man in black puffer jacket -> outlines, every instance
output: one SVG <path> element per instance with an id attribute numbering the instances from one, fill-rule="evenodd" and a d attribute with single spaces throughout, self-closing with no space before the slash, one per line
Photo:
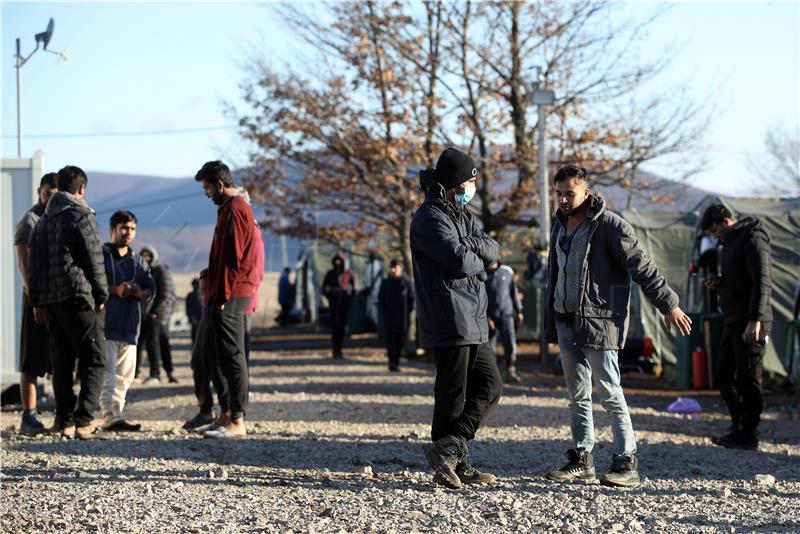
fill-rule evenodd
<path id="1" fill-rule="evenodd" d="M 772 287 L 770 238 L 763 224 L 750 216 L 737 222 L 728 208 L 721 204 L 714 204 L 707 208 L 701 221 L 701 229 L 719 240 L 723 246 L 720 261 L 721 278 L 705 282 L 708 287 L 717 289 L 719 306 L 725 317 L 715 380 L 729 409 L 733 425 L 728 433 L 712 440 L 717 444 L 729 448 L 758 449 L 758 427 L 763 406 L 761 386 L 766 337 L 770 333 L 773 319 L 770 301 Z"/>
<path id="2" fill-rule="evenodd" d="M 434 482 L 457 489 L 464 483 L 492 483 L 495 479 L 494 475 L 477 471 L 470 465 L 466 442 L 472 439 L 491 408 L 498 402 L 502 388 L 502 382 L 488 338 L 487 297 L 484 284 L 486 267 L 499 257 L 499 245 L 479 228 L 465 206 L 474 195 L 477 170 L 471 157 L 449 147 L 439 157 L 435 170 L 427 169 L 420 172 L 421 186 L 426 195 L 426 200 L 413 217 L 410 234 L 418 316 L 420 345 L 435 356 L 437 370 L 435 386 L 435 401 L 431 436 L 434 444 L 425 446 L 425 454 L 435 473 Z"/>
<path id="3" fill-rule="evenodd" d="M 51 197 L 44 213 L 32 232 L 29 243 L 29 294 L 37 322 L 48 324 L 52 341 L 52 365 L 56 410 L 55 427 L 60 429 L 63 437 L 86 439 L 97 437 L 93 423 L 93 414 L 98 408 L 100 391 L 103 384 L 106 352 L 102 311 L 108 296 L 108 288 L 95 214 L 83 200 L 87 184 L 86 174 L 79 167 L 67 166 L 58 172 L 58 192 Z M 79 362 L 80 394 L 76 401 L 72 386 L 76 358 Z"/>

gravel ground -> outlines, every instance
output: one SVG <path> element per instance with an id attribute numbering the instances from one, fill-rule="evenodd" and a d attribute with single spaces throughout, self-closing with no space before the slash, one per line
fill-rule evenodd
<path id="1" fill-rule="evenodd" d="M 621 491 L 594 484 L 555 484 L 544 479 L 542 474 L 563 463 L 563 450 L 569 446 L 568 409 L 560 379 L 538 371 L 535 363 L 523 362 L 523 385 L 507 386 L 502 401 L 471 447 L 475 465 L 499 475 L 496 486 L 451 490 L 434 487 L 420 447 L 427 439 L 432 408 L 433 365 L 421 362 L 406 365 L 402 374 L 387 373 L 383 357 L 374 349 L 352 349 L 343 363 L 327 359 L 327 351 L 255 351 L 253 357 L 247 439 L 224 442 L 204 440 L 179 428 L 195 412 L 187 350 L 176 351 L 179 385 L 135 386 L 129 394 L 128 419 L 143 423 L 144 432 L 118 435 L 110 441 L 60 441 L 54 436 L 20 437 L 16 433 L 20 412 L 2 413 L 2 488 L 0 532 L 503 532 L 800 532 L 800 424 L 796 413 L 797 397 L 767 400 L 779 412 L 763 424 L 761 452 L 733 451 L 712 446 L 706 435 L 724 432 L 726 425 L 716 396 L 699 397 L 708 412 L 689 420 L 663 411 L 675 394 L 662 389 L 630 388 L 628 396 L 640 450 L 641 487 Z M 595 405 L 599 442 L 594 458 L 601 474 L 611 461 L 610 432 L 601 406 Z"/>

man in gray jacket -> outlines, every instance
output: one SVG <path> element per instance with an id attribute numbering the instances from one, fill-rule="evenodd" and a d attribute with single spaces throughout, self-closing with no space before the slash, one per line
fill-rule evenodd
<path id="1" fill-rule="evenodd" d="M 104 263 L 95 216 L 84 200 L 88 180 L 84 171 L 77 167 L 67 165 L 58 172 L 58 192 L 51 197 L 43 214 L 31 233 L 28 260 L 29 294 L 36 321 L 41 324 L 47 322 L 52 340 L 52 370 L 56 409 L 55 426 L 65 438 L 91 439 L 98 437 L 92 416 L 99 406 L 98 400 L 104 379 L 106 352 L 104 332 L 103 309 L 109 295 Z M 73 379 L 76 359 L 80 381 L 80 393 L 77 400 L 73 392 Z"/>
<path id="2" fill-rule="evenodd" d="M 488 312 L 490 335 L 490 341 L 492 348 L 496 353 L 496 344 L 499 337 L 503 346 L 506 363 L 506 382 L 522 382 L 516 371 L 517 349 L 516 328 L 522 325 L 524 318 L 513 269 L 497 261 L 487 269 L 487 276 L 486 287 L 488 299 Z"/>
<path id="3" fill-rule="evenodd" d="M 485 268 L 498 257 L 499 245 L 479 228 L 465 206 L 474 195 L 477 170 L 471 157 L 449 147 L 439 158 L 435 170 L 427 169 L 420 172 L 421 185 L 426 194 L 426 200 L 413 216 L 410 234 L 418 318 L 420 345 L 432 354 L 436 361 L 435 401 L 431 435 L 433 443 L 424 447 L 428 462 L 435 471 L 434 482 L 454 489 L 469 483 L 492 483 L 495 479 L 494 475 L 477 471 L 470 464 L 466 442 L 472 439 L 491 408 L 498 402 L 502 388 L 502 382 L 488 338 L 487 299 L 484 283 L 486 277 Z"/>
<path id="4" fill-rule="evenodd" d="M 630 225 L 619 216 L 606 209 L 604 201 L 589 192 L 586 170 L 571 164 L 558 171 L 554 179 L 558 208 L 551 235 L 548 272 L 547 309 L 548 342 L 559 342 L 561 361 L 570 400 L 571 424 L 574 447 L 567 451 L 568 463 L 547 475 L 550 479 L 560 481 L 595 478 L 592 450 L 594 446 L 592 407 L 592 377 L 603 406 L 608 414 L 613 432 L 614 452 L 611 470 L 599 480 L 604 485 L 630 487 L 639 485 L 637 449 L 629 412 L 620 382 L 618 351 L 623 348 L 627 334 L 631 279 L 638 283 L 647 299 L 663 314 L 668 329 L 675 325 L 682 335 L 690 333 L 691 321 L 678 306 L 678 297 L 640 246 Z"/>

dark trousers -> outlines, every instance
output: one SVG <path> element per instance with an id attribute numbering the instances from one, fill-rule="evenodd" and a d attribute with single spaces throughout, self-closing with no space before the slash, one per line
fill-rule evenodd
<path id="1" fill-rule="evenodd" d="M 213 410 L 212 382 L 220 404 L 221 411 L 229 411 L 226 383 L 222 381 L 222 373 L 216 358 L 216 351 L 214 347 L 214 339 L 212 335 L 208 309 L 204 309 L 200 322 L 196 325 L 196 338 L 192 345 L 191 364 L 195 392 L 200 408 L 200 414 L 210 414 Z"/>
<path id="2" fill-rule="evenodd" d="M 498 403 L 502 390 L 502 379 L 497 367 L 495 354 L 488 342 L 483 344 L 448 348 L 435 348 L 430 351 L 436 359 L 435 400 L 431 436 L 434 441 L 449 435 L 457 436 L 467 440 L 471 440 L 490 411 Z"/>
<path id="3" fill-rule="evenodd" d="M 405 344 L 408 332 L 406 331 L 386 331 L 386 345 L 390 368 L 399 366 L 400 360 Z"/>
<path id="4" fill-rule="evenodd" d="M 740 338 L 746 327 L 746 322 L 724 324 L 719 350 L 718 364 L 715 380 L 722 397 L 727 404 L 734 424 L 747 431 L 755 430 L 758 426 L 763 408 L 763 400 L 761 386 L 765 347 L 760 345 L 748 345 Z"/>
<path id="5" fill-rule="evenodd" d="M 244 312 L 250 302 L 249 298 L 234 298 L 229 301 L 222 310 L 213 305 L 207 308 L 209 314 L 211 335 L 213 342 L 215 363 L 214 367 L 218 367 L 221 373 L 221 378 L 231 413 L 231 418 L 235 420 L 244 416 L 248 398 L 248 369 L 245 348 L 245 323 Z"/>
<path id="6" fill-rule="evenodd" d="M 347 323 L 349 306 L 345 305 L 331 306 L 331 320 L 332 346 L 334 354 L 340 354 L 342 348 L 345 335 L 345 330 Z"/>
<path id="7" fill-rule="evenodd" d="M 191 321 L 190 319 L 191 327 L 191 341 L 193 347 L 197 337 L 197 333 L 200 321 L 196 319 L 192 319 Z"/>
<path id="8" fill-rule="evenodd" d="M 161 322 L 144 315 L 142 322 L 139 342 L 137 348 L 137 361 L 135 375 L 139 377 L 141 365 L 143 360 L 143 353 L 146 349 L 150 368 L 149 376 L 158 378 L 160 374 L 161 356 L 160 334 L 161 326 Z"/>
<path id="9" fill-rule="evenodd" d="M 164 369 L 168 374 L 172 374 L 174 370 L 172 359 L 171 344 L 169 333 L 169 328 L 168 324 L 162 324 L 159 333 L 159 343 L 161 358 L 161 363 Z"/>
<path id="10" fill-rule="evenodd" d="M 245 318 L 245 353 L 246 361 L 249 368 L 250 352 L 251 339 L 252 321 L 252 313 L 244 316 Z"/>
<path id="11" fill-rule="evenodd" d="M 93 412 L 99 409 L 99 399 L 105 376 L 106 348 L 104 333 L 104 317 L 83 300 L 71 300 L 46 306 L 46 311 L 49 329 L 52 340 L 52 363 L 53 385 L 56 403 L 55 426 L 62 428 L 75 425 L 79 427 L 89 426 L 93 419 Z M 80 381 L 80 393 L 76 399 L 73 389 L 74 372 L 76 359 L 78 363 L 78 373 Z"/>
<path id="12" fill-rule="evenodd" d="M 504 349 L 504 356 L 506 360 L 506 367 L 516 366 L 517 354 L 516 332 L 515 317 L 512 315 L 504 315 L 494 319 L 495 329 L 489 332 L 489 341 L 495 354 L 498 336 Z"/>

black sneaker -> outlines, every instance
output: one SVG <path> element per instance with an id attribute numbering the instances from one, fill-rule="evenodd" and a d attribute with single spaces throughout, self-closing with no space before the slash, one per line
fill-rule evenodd
<path id="1" fill-rule="evenodd" d="M 27 436 L 33 436 L 47 432 L 47 430 L 44 424 L 41 420 L 37 411 L 33 410 L 29 411 L 23 409 L 20 426 L 19 434 Z"/>
<path id="2" fill-rule="evenodd" d="M 462 487 L 462 482 L 457 474 L 455 470 L 460 458 L 461 440 L 452 436 L 446 436 L 431 444 L 424 445 L 423 448 L 426 458 L 431 468 L 435 471 L 434 482 L 452 489 L 458 489 Z"/>
<path id="3" fill-rule="evenodd" d="M 600 478 L 600 483 L 607 486 L 624 487 L 634 487 L 640 485 L 640 479 L 637 471 L 638 461 L 635 456 L 627 457 L 619 457 L 615 455 L 612 465 L 611 470 Z"/>
<path id="4" fill-rule="evenodd" d="M 108 432 L 136 432 L 141 430 L 141 424 L 134 424 L 127 421 L 121 417 L 115 417 L 106 423 L 102 428 L 103 431 Z"/>
<path id="5" fill-rule="evenodd" d="M 178 384 L 179 382 L 177 378 L 171 373 L 167 373 L 168 383 L 173 384 Z"/>
<path id="6" fill-rule="evenodd" d="M 519 383 L 522 381 L 521 377 L 517 373 L 515 366 L 509 366 L 507 369 L 506 378 L 506 382 L 511 383 Z"/>
<path id="7" fill-rule="evenodd" d="M 712 442 L 717 445 L 728 448 L 734 449 L 753 450 L 757 450 L 759 445 L 758 432 L 754 430 L 739 430 L 733 429 L 723 436 L 712 438 Z"/>
<path id="8" fill-rule="evenodd" d="M 197 415 L 183 424 L 181 428 L 188 430 L 192 430 L 215 422 L 215 418 L 213 414 L 210 415 L 198 414 Z"/>
<path id="9" fill-rule="evenodd" d="M 566 452 L 568 462 L 563 466 L 557 470 L 551 471 L 547 476 L 548 479 L 556 481 L 589 480 L 596 479 L 596 474 L 593 462 L 593 457 L 591 453 L 574 449 L 568 449 Z"/>

